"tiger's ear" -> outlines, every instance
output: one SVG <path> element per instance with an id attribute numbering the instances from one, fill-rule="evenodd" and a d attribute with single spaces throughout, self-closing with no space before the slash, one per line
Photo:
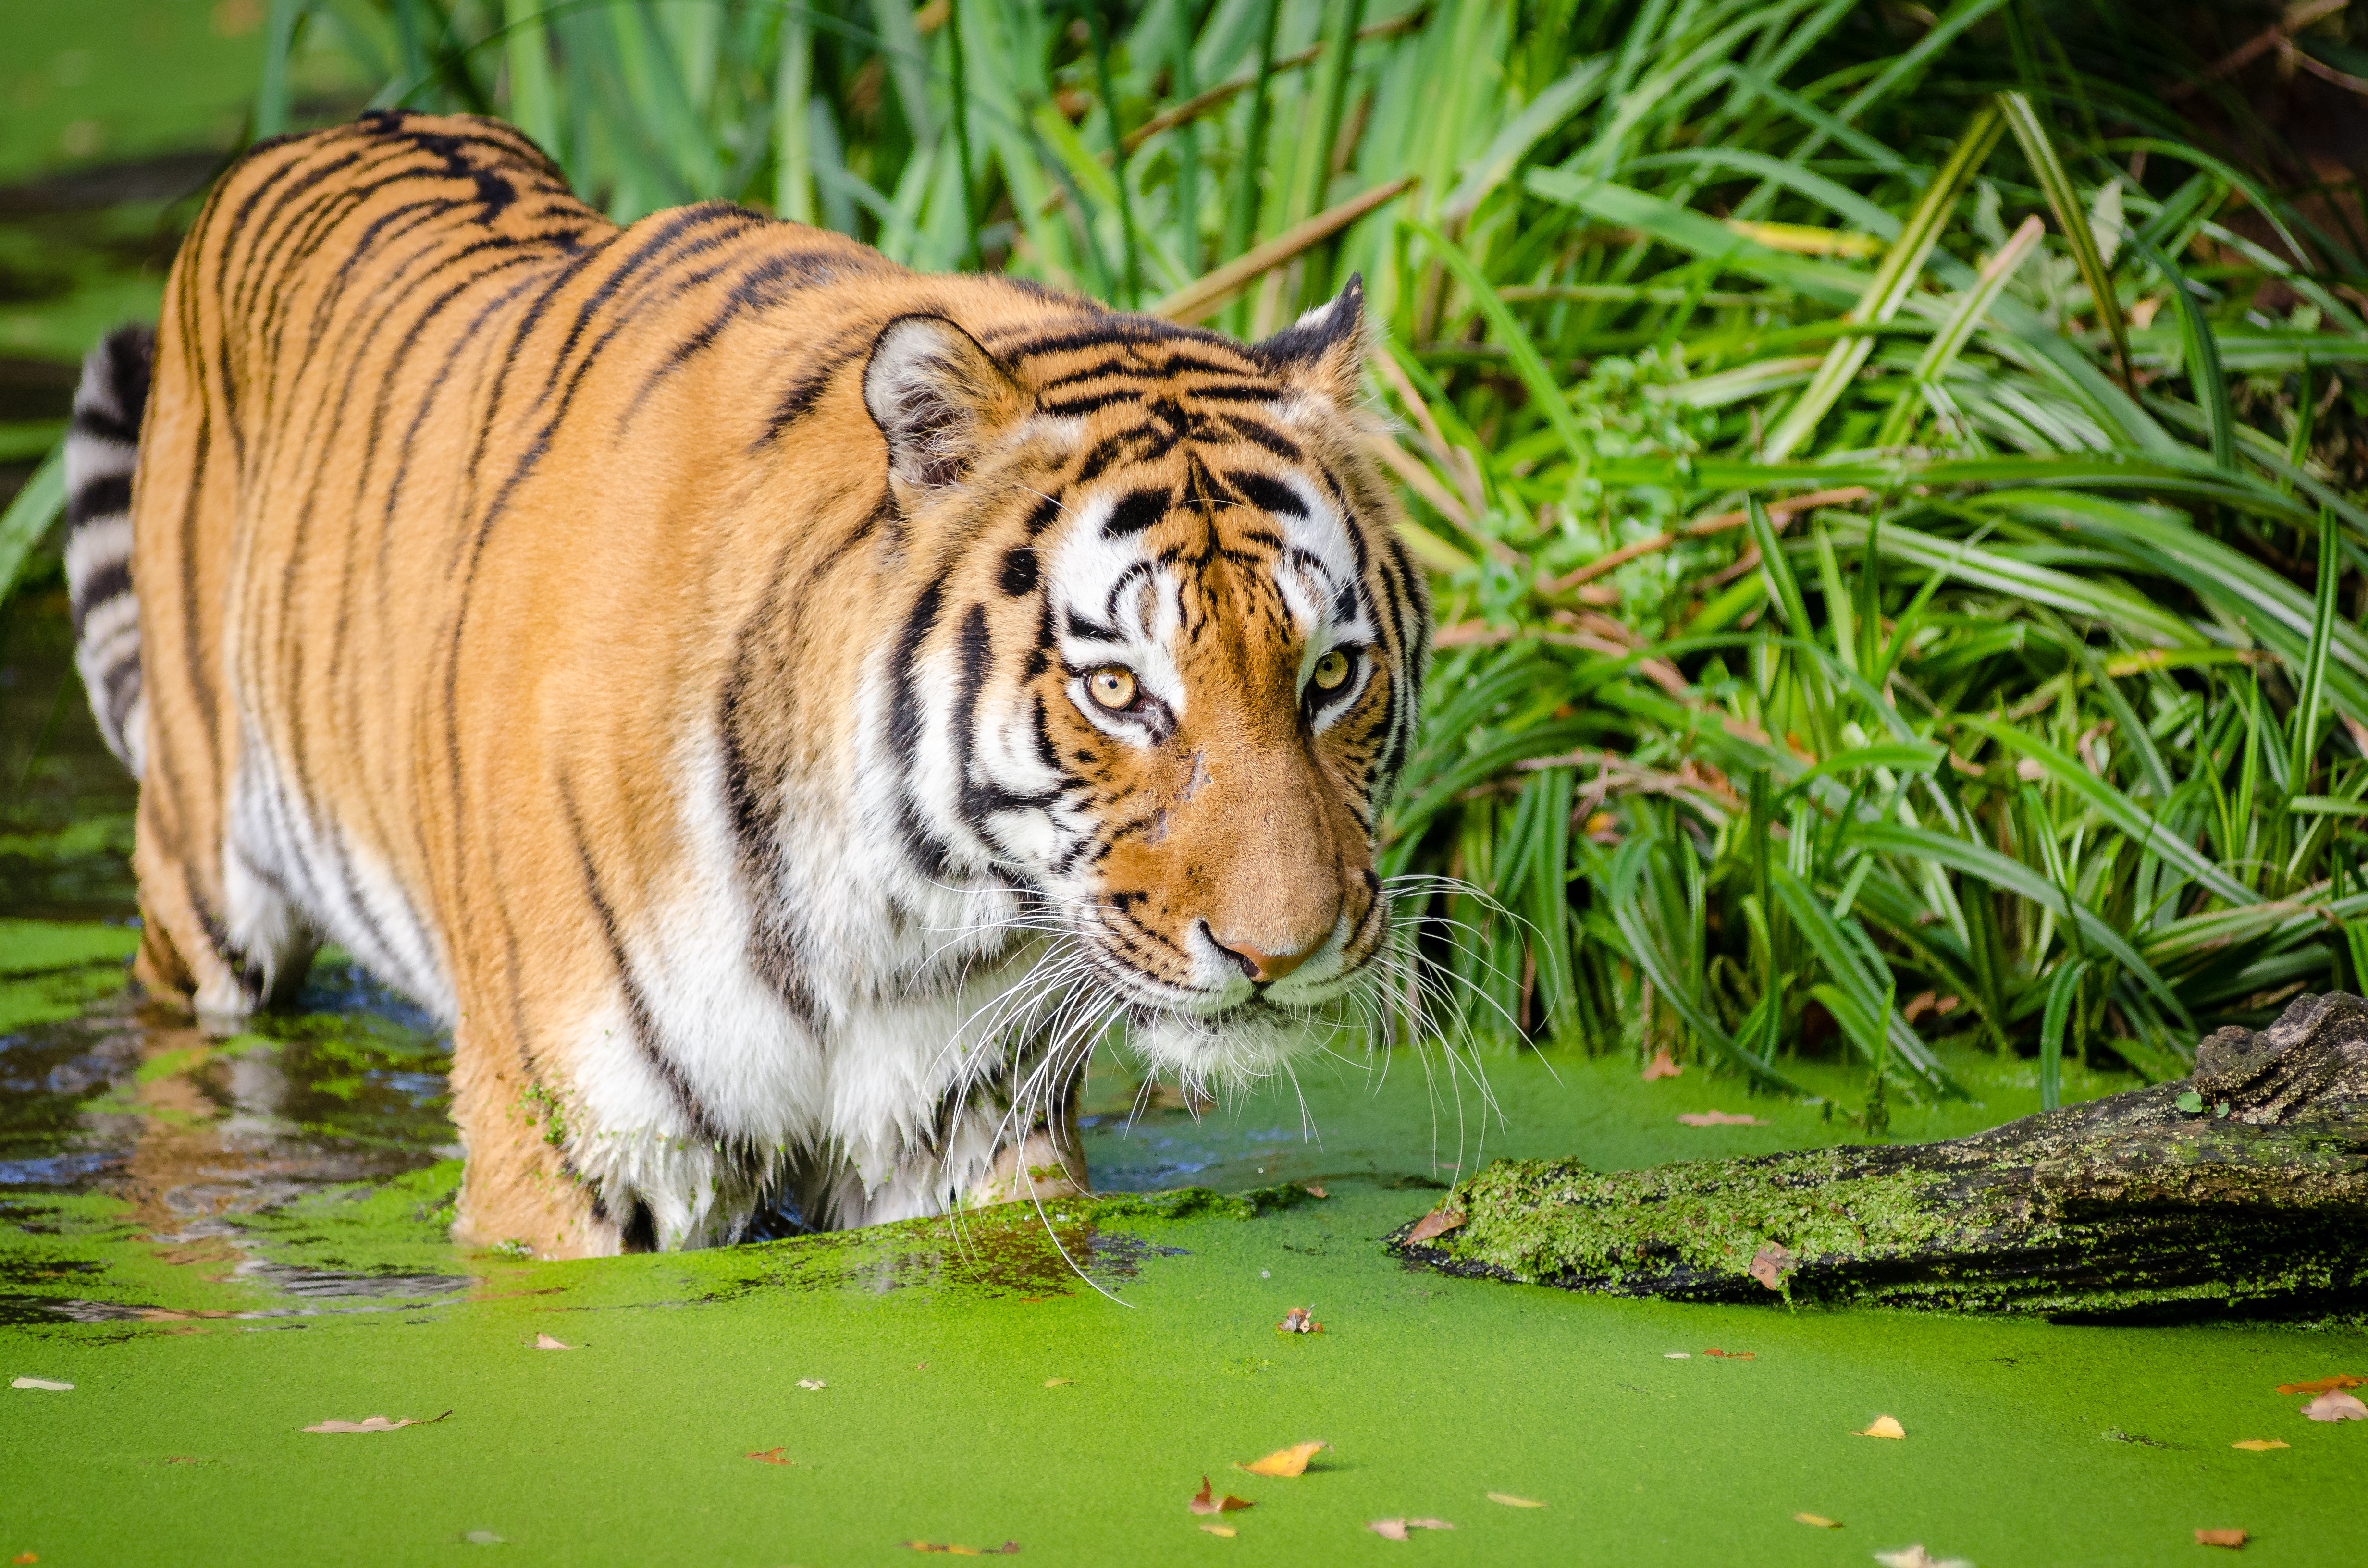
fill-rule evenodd
<path id="1" fill-rule="evenodd" d="M 1255 347 L 1258 356 L 1287 381 L 1326 395 L 1344 406 L 1355 404 L 1369 344 L 1364 314 L 1364 290 L 1360 274 L 1355 274 L 1334 299 L 1304 313 L 1294 324 Z"/>
<path id="2" fill-rule="evenodd" d="M 910 485 L 937 490 L 960 482 L 991 435 L 1025 411 L 1027 397 L 1013 378 L 963 329 L 940 315 L 909 314 L 891 320 L 877 338 L 863 376 L 863 394 L 867 409 L 887 441 L 891 476 Z"/>

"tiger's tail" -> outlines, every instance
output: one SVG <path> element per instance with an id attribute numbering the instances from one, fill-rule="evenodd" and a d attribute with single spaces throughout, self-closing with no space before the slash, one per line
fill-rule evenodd
<path id="1" fill-rule="evenodd" d="M 131 487 L 141 422 L 150 389 L 154 336 L 146 325 L 125 325 L 109 334 L 85 358 L 64 450 L 68 533 L 64 559 L 77 641 L 75 661 L 103 740 L 136 778 L 144 769 L 145 738 L 138 607 L 132 579 Z"/>

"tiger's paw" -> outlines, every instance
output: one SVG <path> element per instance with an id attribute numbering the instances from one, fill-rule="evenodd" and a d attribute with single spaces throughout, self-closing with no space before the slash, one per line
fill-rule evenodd
<path id="1" fill-rule="evenodd" d="M 968 1205 L 978 1207 L 1025 1200 L 1042 1201 L 1087 1194 L 1089 1190 L 1082 1154 L 1072 1142 L 1058 1143 L 1051 1134 L 1040 1130 L 1018 1143 L 1000 1148 L 988 1170 L 973 1184 L 967 1198 Z"/>

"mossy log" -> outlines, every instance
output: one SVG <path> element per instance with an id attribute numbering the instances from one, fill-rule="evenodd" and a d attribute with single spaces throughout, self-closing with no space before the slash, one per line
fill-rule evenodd
<path id="1" fill-rule="evenodd" d="M 2035 1115 L 1968 1138 L 1930 1144 L 1849 1147 L 1599 1175 L 1572 1161 L 1498 1161 L 1458 1185 L 1435 1210 L 1391 1235 L 1391 1250 L 1452 1272 L 1622 1295 L 1719 1301 L 1787 1301 L 2032 1312 L 2087 1320 L 2212 1315 L 2355 1312 L 2368 1307 L 2368 1002 L 2342 994 L 2297 998 L 2266 1032 L 2226 1028 L 2201 1043 L 2192 1078 Z"/>

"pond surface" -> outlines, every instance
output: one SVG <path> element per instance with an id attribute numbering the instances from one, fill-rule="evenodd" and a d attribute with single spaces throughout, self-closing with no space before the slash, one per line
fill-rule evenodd
<path id="1" fill-rule="evenodd" d="M 67 679 L 62 603 L 51 593 L 9 607 L 0 681 L 0 766 L 17 784 L 0 820 L 0 1373 L 73 1388 L 0 1388 L 0 1557 L 45 1562 L 441 1562 L 495 1545 L 520 1561 L 773 1565 L 906 1562 L 913 1547 L 1019 1548 L 1030 1561 L 1100 1565 L 1219 1557 L 1299 1566 L 1406 1552 L 1471 1563 L 1864 1563 L 1912 1542 L 1988 1567 L 2192 1562 L 2196 1528 L 2246 1528 L 2249 1561 L 2353 1564 L 2368 1425 L 2308 1423 L 2277 1384 L 2368 1369 L 2368 1335 L 2330 1326 L 2060 1327 L 2039 1322 L 1611 1301 L 1409 1272 L 1378 1244 L 1458 1175 L 1496 1155 L 1572 1154 L 1604 1168 L 1834 1143 L 1850 1135 L 1815 1108 L 1758 1098 L 1700 1070 L 1646 1085 L 1630 1061 L 1486 1053 L 1484 1084 L 1436 1049 L 1303 1061 L 1294 1077 L 1214 1107 L 1190 1107 L 1112 1058 L 1096 1059 L 1083 1116 L 1089 1168 L 1101 1191 L 1321 1187 L 1325 1195 L 1255 1217 L 1190 1200 L 1099 1221 L 1055 1206 L 669 1256 L 554 1264 L 453 1247 L 445 1233 L 460 1168 L 445 1107 L 446 1041 L 427 1017 L 333 953 L 291 1011 L 219 1041 L 122 994 L 135 906 L 123 859 L 133 798 Z M 2031 1066 L 1952 1057 L 1980 1102 L 1898 1108 L 1894 1137 L 1949 1137 L 2036 1108 Z M 1228 1468 L 1298 1440 L 1332 1445 L 1295 1480 Z M 1255 1506 L 1208 1519 L 1187 1508 L 1203 1476 Z M 1397 1517 L 1452 1524 L 1394 1544 L 1367 1527 Z M 305 1430 L 374 1415 L 428 1425 L 359 1434 Z M 1749 1112 L 1752 1126 L 1682 1127 L 1679 1112 Z M 1312 1308 L 1322 1334 L 1279 1332 L 1292 1306 Z M 1880 1414 L 1902 1422 L 1904 1440 L 1857 1437 Z M 2082 1096 L 2127 1085 L 2074 1073 Z"/>

